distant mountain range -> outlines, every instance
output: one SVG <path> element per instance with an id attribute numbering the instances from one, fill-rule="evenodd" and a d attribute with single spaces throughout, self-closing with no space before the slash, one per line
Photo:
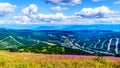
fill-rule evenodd
<path id="1" fill-rule="evenodd" d="M 99 30 L 109 30 L 120 31 L 120 25 L 53 25 L 49 26 L 40 26 L 32 29 L 35 30 L 96 30 L 94 29 Z"/>
<path id="2" fill-rule="evenodd" d="M 0 28 L 14 29 L 24 29 L 37 30 L 107 30 L 120 31 L 120 24 L 100 24 L 86 25 L 47 25 L 33 24 L 0 24 Z"/>

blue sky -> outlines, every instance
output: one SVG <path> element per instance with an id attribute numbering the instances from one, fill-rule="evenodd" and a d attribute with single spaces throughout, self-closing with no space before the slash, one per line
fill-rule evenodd
<path id="1" fill-rule="evenodd" d="M 86 24 L 84 25 L 89 24 L 120 24 L 120 0 L 0 0 L 0 24 Z"/>

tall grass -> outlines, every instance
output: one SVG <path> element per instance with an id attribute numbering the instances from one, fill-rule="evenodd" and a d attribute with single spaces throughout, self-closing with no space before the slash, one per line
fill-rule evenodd
<path id="1" fill-rule="evenodd" d="M 120 66 L 120 60 L 117 60 L 113 58 L 105 58 L 101 57 L 85 56 L 69 55 L 56 55 L 50 54 L 52 55 L 46 54 L 41 54 L 25 53 L 17 53 L 13 52 L 15 53 L 11 52 L 0 52 L 0 68 L 119 68 Z"/>

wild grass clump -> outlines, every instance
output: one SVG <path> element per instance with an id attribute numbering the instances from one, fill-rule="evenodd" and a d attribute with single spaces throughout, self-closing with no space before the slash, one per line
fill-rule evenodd
<path id="1" fill-rule="evenodd" d="M 6 52 L 2 51 L 4 52 L 0 52 L 0 68 L 120 68 L 120 60 L 116 60 L 113 58 L 96 57 L 94 56 L 95 57 L 90 56 L 86 56 L 72 55 L 62 55 L 46 54 L 41 54 L 25 53 L 20 53 L 10 52 Z"/>

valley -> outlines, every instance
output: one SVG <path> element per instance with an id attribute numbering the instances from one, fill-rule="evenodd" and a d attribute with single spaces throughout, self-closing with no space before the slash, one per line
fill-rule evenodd
<path id="1" fill-rule="evenodd" d="M 68 53 L 71 54 L 83 54 L 83 52 L 87 55 L 113 55 L 111 56 L 119 55 L 120 53 L 120 32 L 104 30 L 73 30 L 69 31 L 61 30 L 16 30 L 4 29 L 0 29 L 0 49 L 4 50 L 13 51 L 23 51 L 39 53 L 44 53 L 46 52 L 42 52 L 43 50 L 47 50 L 46 53 L 55 53 L 60 54 L 58 53 L 67 54 L 68 52 L 67 50 L 72 50 Z M 61 52 L 54 52 L 57 48 L 59 50 L 57 51 L 61 51 Z M 67 52 L 63 51 L 63 53 L 61 50 L 61 48 Z M 55 50 L 51 48 L 54 47 L 55 49 Z M 52 52 L 48 52 L 48 51 L 52 51 Z M 74 50 L 77 50 L 75 51 L 74 53 Z M 75 53 L 76 51 L 78 52 L 76 53 Z M 36 50 L 38 51 L 35 51 Z M 72 51 L 73 50 L 73 53 Z"/>

